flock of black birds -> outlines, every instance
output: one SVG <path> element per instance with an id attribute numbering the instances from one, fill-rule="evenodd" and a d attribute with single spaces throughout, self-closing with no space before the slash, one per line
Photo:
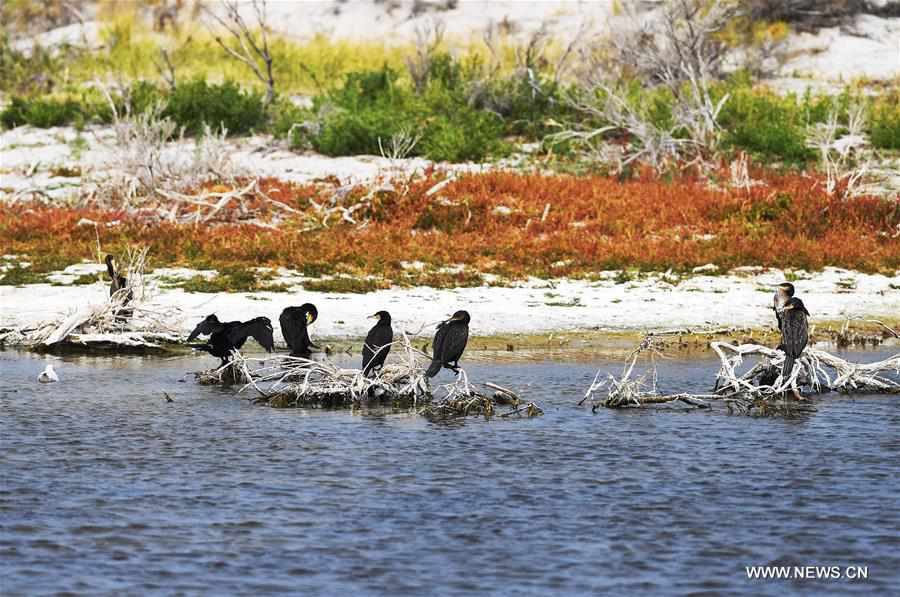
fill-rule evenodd
<path id="1" fill-rule="evenodd" d="M 214 313 L 202 320 L 188 336 L 189 344 L 199 336 L 208 336 L 207 342 L 189 345 L 220 358 L 223 366 L 228 363 L 233 351 L 241 348 L 251 336 L 269 353 L 275 349 L 272 323 L 267 317 L 258 317 L 245 321 L 221 322 Z M 781 377 L 786 380 L 793 370 L 794 364 L 808 344 L 808 321 L 809 313 L 801 300 L 795 296 L 795 289 L 792 283 L 784 282 L 776 287 L 773 306 L 781 339 L 778 349 L 786 353 Z M 460 359 L 467 345 L 470 317 L 468 311 L 460 310 L 438 325 L 433 340 L 432 362 L 426 371 L 426 376 L 435 377 L 443 367 L 458 373 Z M 314 304 L 306 303 L 298 307 L 288 307 L 282 311 L 279 320 L 282 333 L 293 357 L 310 358 L 313 348 L 320 349 L 310 339 L 308 327 L 318 319 L 318 311 Z M 390 313 L 382 309 L 370 317 L 378 320 L 367 334 L 362 352 L 362 369 L 366 377 L 383 366 L 393 341 L 393 332 Z M 106 263 L 110 281 L 110 297 L 127 287 L 127 279 L 119 272 L 114 257 L 107 254 Z M 127 305 L 134 297 L 129 289 L 122 305 Z M 120 312 L 120 317 L 128 317 L 130 313 Z"/>
<path id="2" fill-rule="evenodd" d="M 237 321 L 221 322 L 214 313 L 201 320 L 188 337 L 189 344 L 199 336 L 208 336 L 207 342 L 189 345 L 220 358 L 223 366 L 229 362 L 234 350 L 239 350 L 251 336 L 267 351 L 272 353 L 275 348 L 271 321 L 265 317 L 257 317 L 245 322 Z M 470 317 L 468 312 L 460 310 L 438 325 L 433 342 L 432 361 L 426 372 L 426 376 L 434 378 L 443 366 L 458 373 L 459 361 L 467 345 Z M 299 307 L 288 307 L 282 311 L 279 320 L 283 335 L 293 357 L 310 358 L 313 348 L 320 348 L 309 339 L 308 328 L 318 317 L 318 309 L 309 302 Z M 382 310 L 369 317 L 378 320 L 367 334 L 362 352 L 362 372 L 367 376 L 382 368 L 394 340 L 390 313 Z"/>

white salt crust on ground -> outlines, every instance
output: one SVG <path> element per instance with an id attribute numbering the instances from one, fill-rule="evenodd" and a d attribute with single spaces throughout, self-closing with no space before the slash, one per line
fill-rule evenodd
<path id="1" fill-rule="evenodd" d="M 785 279 L 782 271 L 749 268 L 719 276 L 696 275 L 673 285 L 660 274 L 629 282 L 615 283 L 615 272 L 608 272 L 600 282 L 531 280 L 513 287 L 483 287 L 454 289 L 396 288 L 364 294 L 305 292 L 300 284 L 287 293 L 187 293 L 179 289 L 156 290 L 149 303 L 181 308 L 181 320 L 171 322 L 186 334 L 205 316 L 215 312 L 221 320 L 245 320 L 255 316 L 267 316 L 274 322 L 277 341 L 282 341 L 277 321 L 282 308 L 310 301 L 317 305 L 321 316 L 311 329 L 313 337 L 338 339 L 363 337 L 373 321 L 365 317 L 384 308 L 392 313 L 396 328 L 414 332 L 429 328 L 459 308 L 471 312 L 473 335 L 498 335 L 560 331 L 640 331 L 678 328 L 771 327 L 774 321 L 771 309 L 771 286 Z M 900 313 L 900 272 L 890 277 L 830 268 L 813 274 L 800 273 L 794 285 L 812 315 L 812 322 L 854 317 L 895 319 Z M 76 306 L 106 300 L 108 285 L 97 283 L 84 286 L 31 285 L 24 287 L 0 286 L 0 328 L 30 326 L 51 317 L 70 313 Z M 70 268 L 71 275 L 56 276 L 60 282 L 86 271 L 97 271 L 101 266 L 87 264 Z M 190 270 L 160 270 L 160 275 L 193 275 Z M 297 283 L 303 278 L 290 274 L 282 280 Z"/>

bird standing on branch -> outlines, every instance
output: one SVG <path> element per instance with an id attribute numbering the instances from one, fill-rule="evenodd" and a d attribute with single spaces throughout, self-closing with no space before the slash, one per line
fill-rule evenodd
<path id="1" fill-rule="evenodd" d="M 426 373 L 426 377 L 434 377 L 443 366 L 457 373 L 459 369 L 459 361 L 465 349 L 468 339 L 470 316 L 467 311 L 461 310 L 453 314 L 451 318 L 439 324 L 433 342 L 433 359 Z"/>
<path id="2" fill-rule="evenodd" d="M 781 343 L 778 348 L 785 353 L 785 359 L 782 371 L 782 382 L 786 381 L 792 373 L 795 361 L 801 356 L 808 343 L 808 321 L 809 313 L 801 300 L 794 296 L 795 292 L 793 284 L 785 282 L 777 286 L 774 298 L 774 307 L 779 329 L 781 333 Z"/>
<path id="3" fill-rule="evenodd" d="M 368 376 L 370 372 L 382 367 L 390 350 L 390 345 L 393 341 L 393 331 L 391 325 L 391 316 L 389 312 L 382 310 L 369 317 L 379 319 L 368 333 L 362 351 L 362 368 L 364 376 Z"/>

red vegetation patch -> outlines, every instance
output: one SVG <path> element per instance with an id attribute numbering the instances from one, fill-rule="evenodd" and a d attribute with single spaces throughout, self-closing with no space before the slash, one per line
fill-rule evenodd
<path id="1" fill-rule="evenodd" d="M 92 256 L 96 246 L 95 227 L 78 223 L 84 218 L 97 221 L 104 250 L 117 251 L 132 243 L 150 245 L 152 264 L 209 267 L 234 264 L 284 266 L 314 275 L 337 272 L 379 274 L 400 282 L 427 279 L 428 270 L 411 280 L 401 261 L 420 261 L 436 267 L 462 263 L 481 271 L 512 277 L 582 275 L 605 269 L 684 270 L 711 262 L 727 268 L 744 265 L 817 269 L 830 265 L 865 271 L 894 271 L 900 267 L 900 201 L 874 198 L 835 199 L 822 192 L 812 179 L 800 176 L 769 176 L 765 184 L 746 190 L 711 191 L 704 182 L 689 178 L 670 182 L 648 179 L 621 182 L 611 178 L 495 172 L 463 176 L 430 195 L 426 194 L 441 180 L 437 175 L 398 185 L 399 191 L 375 194 L 370 203 L 352 215 L 357 222 L 369 219 L 365 227 L 333 220 L 326 229 L 303 230 L 319 213 L 310 201 L 329 202 L 332 189 L 326 186 L 297 186 L 266 178 L 261 185 L 268 196 L 300 212 L 289 217 L 279 231 L 246 224 L 210 225 L 148 224 L 119 212 L 22 206 L 6 207 L 0 215 L 0 253 L 52 254 L 75 262 Z M 358 201 L 364 190 L 346 194 L 346 201 Z"/>

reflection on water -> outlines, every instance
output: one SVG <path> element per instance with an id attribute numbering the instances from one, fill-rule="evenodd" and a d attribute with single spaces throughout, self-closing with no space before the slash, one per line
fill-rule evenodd
<path id="1" fill-rule="evenodd" d="M 179 592 L 345 594 L 455 594 L 467 592 L 526 595 L 605 593 L 810 594 L 895 593 L 900 589 L 900 432 L 900 399 L 885 397 L 823 397 L 813 414 L 795 419 L 753 419 L 685 409 L 598 411 L 574 407 L 594 375 L 597 363 L 473 363 L 467 368 L 472 380 L 487 378 L 520 390 L 543 406 L 544 418 L 437 425 L 407 414 L 277 410 L 253 405 L 220 388 L 196 386 L 184 373 L 214 364 L 214 359 L 57 358 L 0 352 L 0 577 L 4 594 L 57 592 L 102 593 Z M 768 564 L 869 565 L 869 581 L 748 581 L 743 566 Z M 660 364 L 662 391 L 707 391 L 716 362 L 672 360 Z M 44 386 L 34 380 L 49 359 L 63 382 Z M 855 360 L 875 360 L 880 354 L 856 354 Z"/>

